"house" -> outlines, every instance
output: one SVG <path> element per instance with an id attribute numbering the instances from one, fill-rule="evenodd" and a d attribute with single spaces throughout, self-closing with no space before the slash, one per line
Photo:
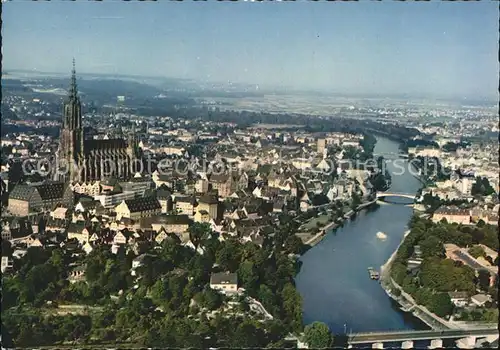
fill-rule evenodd
<path id="1" fill-rule="evenodd" d="M 165 228 L 161 227 L 159 231 L 153 235 L 154 239 L 154 240 L 157 244 L 161 244 L 163 241 L 167 239 L 172 240 L 179 242 L 180 242 L 180 238 L 173 233 L 169 232 L 166 231 Z M 151 231 L 154 232 L 156 231 Z"/>
<path id="2" fill-rule="evenodd" d="M 407 269 L 409 270 L 413 270 L 419 268 L 422 263 L 423 259 L 421 258 L 417 258 L 413 257 L 413 258 L 408 259 L 407 264 Z"/>
<path id="3" fill-rule="evenodd" d="M 211 219 L 209 213 L 205 210 L 198 210 L 194 216 L 194 221 L 200 223 L 206 223 L 210 222 Z"/>
<path id="4" fill-rule="evenodd" d="M 149 196 L 149 197 L 136 198 L 122 201 L 115 209 L 117 215 L 116 217 L 119 221 L 122 217 L 131 219 L 136 221 L 144 217 L 148 217 L 160 214 L 161 210 L 161 206 L 160 203 L 156 197 Z"/>
<path id="5" fill-rule="evenodd" d="M 466 292 L 449 292 L 448 294 L 450 297 L 451 302 L 457 307 L 464 307 L 468 305 L 469 299 L 469 298 Z"/>
<path id="6" fill-rule="evenodd" d="M 56 219 L 62 220 L 66 219 L 66 215 L 68 211 L 68 208 L 62 207 L 58 207 L 56 208 L 50 212 L 50 218 L 58 220 Z"/>
<path id="7" fill-rule="evenodd" d="M 77 266 L 70 270 L 68 274 L 68 280 L 70 283 L 74 283 L 82 281 L 85 281 L 85 271 L 86 267 L 83 265 L 79 266 Z"/>
<path id="8" fill-rule="evenodd" d="M 239 190 L 245 190 L 248 188 L 249 184 L 249 178 L 246 172 L 243 172 L 236 181 L 237 184 L 236 187 Z"/>
<path id="9" fill-rule="evenodd" d="M 468 225 L 471 221 L 470 210 L 466 209 L 461 209 L 455 206 L 442 206 L 437 209 L 434 213 L 432 217 L 432 221 L 436 223 L 441 221 L 442 219 L 446 219 L 447 222 L 452 223 L 464 224 Z"/>
<path id="10" fill-rule="evenodd" d="M 184 214 L 190 216 L 188 217 L 193 217 L 196 208 L 198 204 L 195 197 L 185 196 L 175 196 L 175 200 L 174 209 L 180 214 Z"/>
<path id="11" fill-rule="evenodd" d="M 11 240 L 12 238 L 12 233 L 10 227 L 10 225 L 8 221 L 2 221 L 1 224 L 1 239 L 4 240 Z"/>
<path id="12" fill-rule="evenodd" d="M 113 244 L 114 246 L 118 246 L 126 244 L 131 235 L 129 231 L 127 230 L 123 230 L 116 232 L 113 238 Z"/>
<path id="13" fill-rule="evenodd" d="M 217 290 L 223 293 L 236 293 L 238 288 L 237 275 L 236 273 L 224 272 L 220 272 L 218 273 L 212 273 L 210 279 L 210 288 Z"/>
<path id="14" fill-rule="evenodd" d="M 85 242 L 89 242 L 90 237 L 92 234 L 89 228 L 86 227 L 84 222 L 81 222 L 77 223 L 71 223 L 68 227 L 68 239 L 76 239 L 79 243 L 83 245 Z"/>
<path id="15" fill-rule="evenodd" d="M 273 201 L 273 212 L 276 213 L 280 213 L 282 212 L 285 205 L 283 200 L 279 199 L 275 199 L 277 200 Z"/>
<path id="16" fill-rule="evenodd" d="M 131 274 L 132 276 L 136 276 L 136 269 L 143 265 L 144 261 L 147 256 L 152 256 L 150 255 L 145 253 L 138 256 L 132 260 Z"/>
<path id="17" fill-rule="evenodd" d="M 101 190 L 101 188 L 100 181 L 89 181 L 91 182 L 79 183 L 77 182 L 70 185 L 72 189 L 75 193 L 84 194 L 91 196 L 94 196 L 99 194 Z M 103 186 L 103 190 L 108 190 L 109 188 L 113 188 L 113 186 L 109 187 L 110 186 Z"/>
<path id="18" fill-rule="evenodd" d="M 218 191 L 218 196 L 224 198 L 229 197 L 234 189 L 233 184 L 235 185 L 231 176 L 227 174 L 213 174 L 210 178 L 210 185 L 213 187 L 211 188 Z"/>
<path id="19" fill-rule="evenodd" d="M 198 204 L 197 211 L 206 211 L 209 215 L 210 218 L 216 220 L 218 219 L 218 210 L 219 202 L 217 197 L 210 195 L 205 195 L 201 197 L 200 197 L 198 201 Z"/>
<path id="20" fill-rule="evenodd" d="M 472 295 L 471 300 L 472 304 L 477 306 L 480 307 L 484 306 L 487 302 L 491 302 L 491 298 L 489 295 L 481 294 L 477 294 L 473 296 Z"/>
<path id="21" fill-rule="evenodd" d="M 75 207 L 75 212 L 89 213 L 90 214 L 95 215 L 99 215 L 103 213 L 104 212 L 104 208 L 99 200 L 89 200 L 81 199 L 77 204 Z"/>
<path id="22" fill-rule="evenodd" d="M 187 232 L 189 227 L 193 222 L 187 215 L 167 215 L 163 214 L 152 217 L 141 219 L 140 224 L 141 228 L 146 229 L 152 228 L 156 232 L 160 232 L 161 229 L 163 229 L 167 232 L 174 233 L 181 236 Z"/>
<path id="23" fill-rule="evenodd" d="M 43 247 L 43 244 L 39 237 L 29 236 L 25 241 L 27 247 L 36 247 L 40 248 Z"/>
<path id="24" fill-rule="evenodd" d="M 309 196 L 308 195 L 306 191 L 302 197 L 301 196 L 300 203 L 300 210 L 304 212 L 308 210 L 309 210 L 312 205 L 312 203 Z"/>
<path id="25" fill-rule="evenodd" d="M 2 256 L 1 259 L 1 273 L 4 273 L 9 270 L 13 268 L 13 261 L 11 257 L 7 256 Z"/>
<path id="26" fill-rule="evenodd" d="M 157 190 L 156 197 L 157 198 L 161 206 L 161 213 L 167 213 L 173 210 L 173 203 L 172 196 L 171 192 L 166 189 L 161 188 Z"/>
<path id="27" fill-rule="evenodd" d="M 421 249 L 419 245 L 415 245 L 413 249 L 413 255 L 417 258 L 421 258 L 422 256 L 422 254 Z"/>
<path id="28" fill-rule="evenodd" d="M 208 192 L 209 188 L 209 181 L 206 179 L 200 178 L 202 179 L 198 179 L 195 185 L 195 191 L 198 193 L 204 193 Z"/>
<path id="29" fill-rule="evenodd" d="M 193 242 L 189 239 L 184 243 L 182 245 L 191 249 L 195 251 L 199 254 L 202 255 L 206 252 L 205 251 L 201 246 L 196 247 Z"/>
<path id="30" fill-rule="evenodd" d="M 93 245 L 92 243 L 87 241 L 83 244 L 82 249 L 87 255 L 91 253 L 94 249 Z"/>

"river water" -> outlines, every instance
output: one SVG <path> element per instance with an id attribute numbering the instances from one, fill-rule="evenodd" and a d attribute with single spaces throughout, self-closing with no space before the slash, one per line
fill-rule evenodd
<path id="1" fill-rule="evenodd" d="M 296 279 L 296 285 L 303 298 L 303 310 L 304 324 L 319 321 L 325 322 L 333 333 L 383 331 L 409 329 L 429 329 L 426 325 L 416 318 L 401 311 L 393 300 L 389 298 L 378 282 L 370 279 L 367 268 L 371 266 L 378 270 L 387 260 L 401 242 L 413 209 L 402 205 L 394 204 L 381 206 L 359 212 L 353 220 L 347 222 L 335 232 L 329 232 L 322 241 L 307 252 L 301 257 L 302 265 L 301 270 Z M 419 181 L 407 171 L 399 175 L 393 173 L 399 169 L 389 162 L 387 168 L 391 174 L 392 180 L 390 191 L 415 194 L 421 186 Z M 374 153 L 398 153 L 398 143 L 379 136 Z M 375 236 L 379 230 L 388 235 L 385 241 L 380 240 Z M 398 201 L 395 197 L 394 202 Z"/>

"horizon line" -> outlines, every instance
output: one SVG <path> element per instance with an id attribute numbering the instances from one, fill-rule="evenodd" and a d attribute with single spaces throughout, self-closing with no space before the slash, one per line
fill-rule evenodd
<path id="1" fill-rule="evenodd" d="M 500 94 L 500 90 L 495 90 L 495 96 L 475 96 L 471 97 L 463 96 L 439 95 L 429 94 L 424 92 L 416 93 L 394 92 L 381 93 L 377 92 L 343 92 L 333 89 L 319 89 L 321 90 L 309 89 L 305 90 L 297 87 L 277 86 L 271 86 L 253 83 L 243 83 L 237 82 L 232 84 L 239 86 L 258 86 L 262 93 L 269 92 L 265 90 L 277 90 L 274 92 L 285 93 L 283 92 L 308 94 L 313 93 L 322 94 L 333 94 L 342 97 L 371 98 L 369 97 L 380 98 L 393 98 L 395 99 L 403 97 L 411 99 L 424 99 L 439 100 L 459 102 L 464 102 L 468 100 L 475 102 L 484 102 L 497 104 Z M 101 73 L 77 72 L 77 76 L 104 76 L 141 79 L 164 80 L 173 80 L 200 83 L 223 84 L 228 84 L 227 82 L 217 81 L 214 80 L 210 81 L 201 79 L 189 78 L 183 78 L 168 76 L 158 76 L 118 73 Z M 10 69 L 6 69 L 2 66 L 1 71 L 1 77 L 4 78 L 4 74 L 9 75 L 9 72 L 18 72 L 64 76 L 67 73 L 58 72 L 42 71 L 34 69 L 22 69 L 18 68 Z M 71 76 L 71 70 L 66 75 Z M 237 92 L 249 92 L 247 91 L 234 91 Z"/>

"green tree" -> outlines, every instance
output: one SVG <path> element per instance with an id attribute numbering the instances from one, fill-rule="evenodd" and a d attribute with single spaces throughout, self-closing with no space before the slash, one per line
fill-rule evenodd
<path id="1" fill-rule="evenodd" d="M 490 286 L 490 274 L 488 271 L 484 270 L 479 270 L 477 279 L 479 288 L 483 291 L 488 291 L 488 290 Z"/>
<path id="2" fill-rule="evenodd" d="M 443 317 L 451 314 L 453 310 L 453 305 L 449 296 L 447 293 L 438 293 L 434 294 L 429 302 L 426 306 L 433 312 L 438 316 Z"/>
<path id="3" fill-rule="evenodd" d="M 483 257 L 486 255 L 484 250 L 481 246 L 477 245 L 473 246 L 474 247 L 469 248 L 468 253 L 472 256 L 477 259 L 479 257 Z"/>
<path id="4" fill-rule="evenodd" d="M 422 256 L 423 258 L 434 257 L 444 257 L 445 253 L 443 245 L 439 238 L 438 238 L 434 236 L 428 236 L 428 237 L 421 241 L 420 243 L 420 247 L 422 252 Z"/>
<path id="5" fill-rule="evenodd" d="M 327 348 L 331 346 L 333 339 L 333 337 L 328 327 L 325 323 L 319 322 L 314 322 L 311 324 L 306 326 L 304 330 L 304 339 L 310 348 Z"/>
<path id="6" fill-rule="evenodd" d="M 291 283 L 287 283 L 284 287 L 282 293 L 283 308 L 284 314 L 284 319 L 286 323 L 290 326 L 292 330 L 296 331 L 300 331 L 302 328 L 302 301 L 300 295 L 295 288 Z"/>
<path id="7" fill-rule="evenodd" d="M 293 234 L 292 233 L 285 241 L 285 246 L 284 248 L 286 252 L 296 254 L 301 254 L 304 250 L 304 245 L 301 239 L 297 236 Z M 321 228 L 321 223 L 320 226 Z"/>
<path id="8" fill-rule="evenodd" d="M 241 263 L 238 269 L 238 276 L 244 288 L 250 291 L 256 291 L 258 286 L 258 281 L 259 277 L 254 265 L 252 261 L 248 260 Z"/>

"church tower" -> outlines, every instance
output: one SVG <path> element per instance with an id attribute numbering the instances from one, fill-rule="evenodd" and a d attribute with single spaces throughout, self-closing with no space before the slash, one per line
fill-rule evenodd
<path id="1" fill-rule="evenodd" d="M 68 96 L 63 106 L 63 115 L 62 126 L 60 134 L 60 142 L 58 155 L 59 161 L 62 167 L 67 169 L 65 179 L 71 181 L 79 180 L 80 170 L 83 164 L 84 154 L 84 136 L 82 122 L 81 102 L 78 96 L 76 80 L 75 62 L 73 58 L 73 65 L 70 88 Z"/>

